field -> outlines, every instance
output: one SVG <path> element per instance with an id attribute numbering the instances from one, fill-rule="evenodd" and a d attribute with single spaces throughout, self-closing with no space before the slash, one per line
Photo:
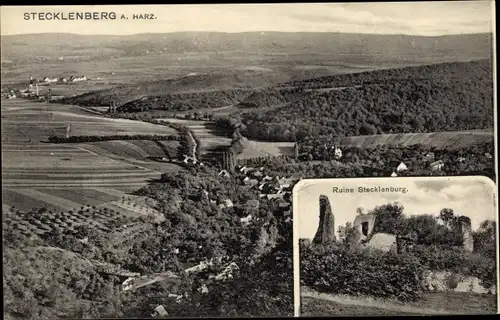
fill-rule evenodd
<path id="1" fill-rule="evenodd" d="M 167 151 L 175 156 L 178 142 L 172 141 L 110 141 L 81 144 L 52 144 L 44 142 L 50 135 L 64 135 L 66 124 L 71 124 L 71 132 L 75 135 L 138 134 L 175 134 L 174 130 L 168 127 L 128 120 L 101 118 L 90 114 L 76 107 L 60 105 L 52 105 L 20 100 L 14 101 L 2 101 L 2 196 L 4 209 L 13 207 L 17 210 L 26 211 L 43 207 L 56 212 L 75 210 L 83 206 L 89 205 L 134 215 L 152 210 L 136 204 L 140 200 L 127 194 L 139 189 L 153 179 L 158 179 L 162 172 L 181 170 L 177 165 L 150 161 L 147 157 L 164 157 Z M 131 197 L 130 205 L 121 202 L 125 197 Z"/>
<path id="2" fill-rule="evenodd" d="M 491 141 L 493 138 L 493 132 L 489 130 L 472 130 L 470 131 L 440 132 L 428 133 L 412 133 L 386 134 L 363 136 L 352 136 L 343 138 L 339 141 L 343 146 L 363 148 L 373 148 L 378 145 L 395 146 L 401 146 L 406 147 L 418 144 L 444 150 L 450 150 L 464 148 L 483 142 Z"/>
<path id="3" fill-rule="evenodd" d="M 452 292 L 439 292 L 425 293 L 421 301 L 404 303 L 397 301 L 376 299 L 364 297 L 352 297 L 332 295 L 320 293 L 308 289 L 301 292 L 301 316 L 355 316 L 412 315 L 416 316 L 420 315 L 471 314 L 492 314 L 496 313 L 496 297 L 472 293 Z"/>
<path id="4" fill-rule="evenodd" d="M 268 142 L 252 141 L 248 141 L 248 143 L 244 149 L 242 153 L 237 156 L 238 159 L 247 159 L 251 158 L 264 157 L 286 155 L 294 155 L 294 147 L 295 143 L 291 142 Z"/>
<path id="5" fill-rule="evenodd" d="M 231 139 L 229 138 L 216 135 L 212 128 L 213 126 L 212 122 L 208 121 L 188 120 L 172 118 L 165 118 L 159 120 L 167 121 L 171 123 L 179 124 L 183 125 L 192 130 L 195 136 L 200 140 L 201 144 L 201 155 L 205 155 L 209 153 L 214 149 L 231 145 Z"/>

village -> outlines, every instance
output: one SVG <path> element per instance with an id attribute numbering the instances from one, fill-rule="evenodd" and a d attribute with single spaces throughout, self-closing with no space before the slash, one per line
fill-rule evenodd
<path id="1" fill-rule="evenodd" d="M 19 98 L 34 99 L 46 101 L 51 101 L 59 99 L 64 98 L 64 96 L 56 96 L 51 94 L 51 89 L 48 89 L 46 93 L 43 96 L 40 92 L 40 86 L 45 86 L 66 84 L 68 85 L 83 82 L 91 80 L 83 75 L 79 76 L 61 77 L 50 77 L 46 76 L 41 79 L 34 78 L 30 75 L 28 84 L 25 88 L 19 89 L 10 89 L 10 91 L 4 92 L 2 96 L 7 99 L 14 99 Z"/>

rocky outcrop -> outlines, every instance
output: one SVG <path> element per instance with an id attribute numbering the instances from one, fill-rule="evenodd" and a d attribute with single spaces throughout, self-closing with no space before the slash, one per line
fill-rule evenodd
<path id="1" fill-rule="evenodd" d="M 324 195 L 319 196 L 319 201 L 320 219 L 318 229 L 313 239 L 312 243 L 315 245 L 321 245 L 330 244 L 335 241 L 335 228 L 334 217 L 328 197 Z"/>

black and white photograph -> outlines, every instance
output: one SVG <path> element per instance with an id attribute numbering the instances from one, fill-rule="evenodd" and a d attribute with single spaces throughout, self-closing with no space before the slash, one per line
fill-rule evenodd
<path id="1" fill-rule="evenodd" d="M 1 6 L 1 125 L 3 276 L 4 318 L 12 320 L 73 318 L 293 317 L 298 313 L 294 247 L 294 187 L 304 179 L 333 178 L 393 179 L 474 176 L 497 181 L 495 70 L 495 1 L 286 3 L 236 4 Z M 492 311 L 491 295 L 477 303 Z M 325 306 L 324 313 L 349 314 L 349 309 L 330 310 Z M 314 284 L 307 288 L 321 292 Z"/>
<path id="2" fill-rule="evenodd" d="M 295 270 L 296 307 L 300 316 L 367 316 L 491 314 L 497 314 L 497 229 L 498 217 L 496 193 L 496 185 L 488 178 L 478 176 L 446 177 L 371 178 L 359 179 L 328 179 L 302 180 L 294 190 L 294 225 L 295 263 L 300 271 Z"/>

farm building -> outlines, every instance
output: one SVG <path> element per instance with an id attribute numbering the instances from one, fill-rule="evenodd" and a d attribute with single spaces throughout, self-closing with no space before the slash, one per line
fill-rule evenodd
<path id="1" fill-rule="evenodd" d="M 86 76 L 75 76 L 77 77 L 71 76 L 69 80 L 69 81 L 74 83 L 77 82 L 86 81 L 88 80 Z"/>
<path id="2" fill-rule="evenodd" d="M 56 78 L 44 77 L 43 80 L 44 83 L 57 83 L 58 81 L 58 79 Z"/>
<path id="3" fill-rule="evenodd" d="M 437 171 L 442 170 L 444 166 L 444 162 L 442 160 L 438 160 L 438 161 L 433 162 L 429 165 L 432 171 Z"/>
<path id="4" fill-rule="evenodd" d="M 391 175 L 391 177 L 396 177 L 399 175 L 395 174 L 397 173 L 393 171 Z"/>

